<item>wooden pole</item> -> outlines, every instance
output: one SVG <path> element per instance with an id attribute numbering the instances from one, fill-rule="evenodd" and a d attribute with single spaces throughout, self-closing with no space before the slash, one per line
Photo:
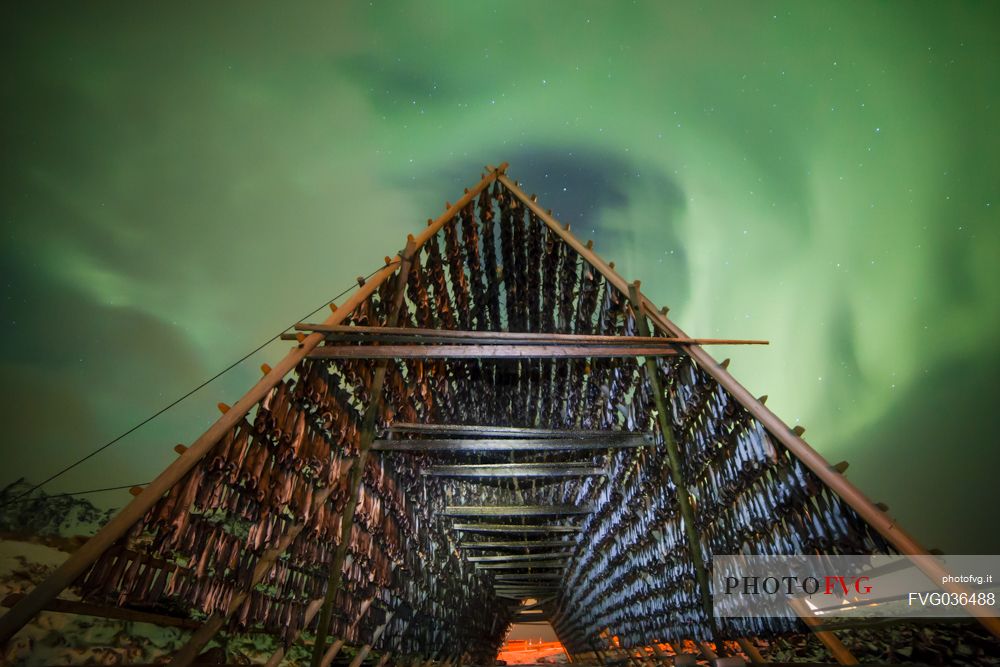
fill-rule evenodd
<path id="1" fill-rule="evenodd" d="M 324 653 L 322 657 L 321 664 L 324 667 L 328 667 L 339 654 L 345 644 L 345 640 L 338 638 L 332 643 Z"/>
<path id="2" fill-rule="evenodd" d="M 323 598 L 314 600 L 307 606 L 303 623 L 301 628 L 294 634 L 289 643 L 290 644 L 295 642 L 303 629 L 309 626 L 322 606 Z M 264 667 L 277 667 L 285 656 L 286 650 L 284 646 L 279 646 L 266 663 Z M 374 598 L 369 598 L 362 603 L 359 609 L 358 614 L 353 623 L 358 623 L 374 602 Z"/>
<path id="3" fill-rule="evenodd" d="M 739 645 L 753 665 L 763 665 L 767 663 L 767 661 L 757 647 L 747 638 L 739 638 L 737 641 Z"/>
<path id="4" fill-rule="evenodd" d="M 314 348 L 307 356 L 312 359 L 488 359 L 514 359 L 613 358 L 620 358 L 640 356 L 672 356 L 677 354 L 675 349 L 665 346 L 637 346 L 603 345 L 584 346 L 517 344 L 421 345 L 389 344 L 385 345 L 327 345 Z"/>
<path id="5" fill-rule="evenodd" d="M 714 660 L 719 657 L 715 651 L 705 642 L 700 640 L 696 640 L 695 642 L 707 660 Z M 718 642 L 716 645 L 719 646 Z"/>
<path id="6" fill-rule="evenodd" d="M 368 455 L 375 436 L 376 425 L 383 412 L 383 388 L 388 366 L 388 361 L 381 361 L 376 364 L 374 375 L 369 388 L 370 402 L 366 409 L 360 430 L 358 453 L 352 464 L 348 486 L 349 496 L 341 517 L 341 539 L 332 559 L 325 597 L 316 634 L 311 663 L 313 667 L 320 667 L 327 634 L 331 620 L 336 594 L 342 583 L 344 562 L 350 545 L 360 487 L 362 483 Z M 416 250 L 415 243 L 412 238 L 406 246 L 397 278 L 392 302 L 388 316 L 388 326 L 395 326 L 399 318 L 399 313 L 403 305 L 407 281 Z"/>
<path id="7" fill-rule="evenodd" d="M 497 343 L 646 346 L 664 346 L 697 344 L 702 345 L 767 345 L 770 341 L 762 340 L 645 336 L 631 336 L 627 337 L 606 335 L 552 333 L 506 332 L 395 327 L 364 326 L 299 323 L 294 326 L 295 330 L 326 333 L 328 340 L 335 341 L 347 340 L 362 341 L 421 343 L 449 342 L 458 344 Z"/>
<path id="8" fill-rule="evenodd" d="M 169 466 L 99 531 L 4 616 L 0 618 L 0 646 L 4 646 L 18 631 L 73 582 L 152 508 L 154 504 L 206 455 L 225 433 L 234 426 L 279 382 L 324 339 L 324 334 L 309 334 L 279 362 Z M 496 169 L 490 169 L 484 178 L 415 238 L 415 248 L 419 248 L 487 187 L 508 167 L 506 162 Z M 323 322 L 327 325 L 339 325 L 355 308 L 372 294 L 397 269 L 398 255 L 395 259 L 360 286 L 339 309 Z"/>
<path id="9" fill-rule="evenodd" d="M 860 664 L 853 654 L 836 636 L 832 631 L 818 629 L 821 623 L 801 600 L 790 598 L 788 601 L 789 605 L 810 629 L 813 633 L 826 647 L 840 665 L 856 665 Z"/>
<path id="10" fill-rule="evenodd" d="M 670 419 L 671 412 L 666 404 L 657 366 L 655 360 L 647 357 L 645 361 L 646 377 L 649 382 L 657 414 L 657 418 L 668 457 L 671 478 L 676 489 L 676 496 L 688 544 L 688 552 L 694 568 L 702 608 L 713 639 L 717 640 L 718 634 L 714 616 L 707 572 L 702 555 L 701 540 L 695 525 L 694 513 L 686 483 L 681 472 L 681 457 Z M 638 285 L 629 285 L 629 297 L 635 311 L 634 315 L 640 335 L 649 336 L 648 322 L 639 307 L 639 298 Z"/>
<path id="11" fill-rule="evenodd" d="M 821 480 L 835 492 L 898 551 L 908 556 L 933 581 L 941 581 L 950 574 L 928 551 L 848 480 L 833 468 L 830 463 L 796 434 L 778 417 L 759 401 L 701 347 L 696 344 L 683 347 L 685 352 L 698 362 L 700 368 L 709 374 L 724 388 L 780 442 Z M 550 229 L 607 279 L 609 283 L 624 294 L 628 294 L 629 283 L 608 264 L 545 211 L 505 175 L 499 175 L 497 179 Z M 662 313 L 651 300 L 640 294 L 641 307 L 657 329 L 667 336 L 689 338 L 685 332 Z M 995 637 L 1000 638 L 1000 618 L 987 616 L 984 607 L 966 607 L 967 611 L 972 615 Z M 969 594 L 970 590 L 961 584 L 948 583 L 942 586 L 949 592 Z"/>
<path id="12" fill-rule="evenodd" d="M 379 626 L 373 634 L 371 642 L 363 645 L 360 651 L 356 654 L 349 667 L 360 667 L 365 658 L 368 656 L 373 646 L 379 639 L 393 617 L 393 612 L 389 612 L 384 623 Z"/>

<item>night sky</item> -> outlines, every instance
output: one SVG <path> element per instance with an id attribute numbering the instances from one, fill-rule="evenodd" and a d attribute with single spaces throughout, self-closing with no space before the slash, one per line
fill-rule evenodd
<path id="1" fill-rule="evenodd" d="M 1000 315 L 1000 6 L 994 3 L 375 3 L 312 10 L 238 4 L 133 6 L 86 3 L 44 9 L 4 3 L 0 136 L 2 455 L 1 484 L 24 475 L 36 481 L 152 413 L 369 273 L 481 176 L 482 165 L 510 161 L 510 174 L 633 279 L 691 335 L 769 339 L 771 346 L 713 350 L 748 387 L 789 423 L 807 426 L 806 438 L 832 461 L 850 460 L 848 475 L 926 545 L 957 553 L 1000 552 L 997 417 Z M 258 364 L 279 359 L 288 343 L 275 343 L 168 414 L 46 488 L 59 492 L 148 481 L 174 458 L 173 444 L 192 440 L 258 376 Z M 127 493 L 89 496 L 103 505 L 121 505 Z"/>

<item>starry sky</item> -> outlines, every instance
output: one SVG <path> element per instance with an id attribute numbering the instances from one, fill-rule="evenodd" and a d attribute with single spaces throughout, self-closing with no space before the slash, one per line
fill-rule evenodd
<path id="1" fill-rule="evenodd" d="M 850 460 L 848 475 L 925 544 L 957 553 L 1000 552 L 997 520 L 983 509 L 1000 504 L 1000 453 L 994 428 L 1000 371 L 1000 190 L 1000 10 L 995 3 L 600 3 L 551 1 L 543 3 L 331 3 L 289 12 L 271 5 L 67 5 L 60 11 L 7 2 L 2 11 L 0 210 L 2 441 L 1 484 L 24 475 L 37 480 L 113 437 L 298 320 L 375 267 L 478 178 L 483 165 L 510 161 L 510 174 L 633 280 L 692 335 L 766 338 L 771 346 L 713 350 L 734 360 L 729 370 L 789 423 L 804 425 L 807 439 L 832 461 Z M 172 445 L 192 440 L 257 377 L 258 364 L 279 359 L 288 343 L 275 343 L 156 421 L 46 488 L 59 492 L 147 481 L 173 459 Z M 101 505 L 121 505 L 128 496 L 121 492 L 89 496 Z"/>

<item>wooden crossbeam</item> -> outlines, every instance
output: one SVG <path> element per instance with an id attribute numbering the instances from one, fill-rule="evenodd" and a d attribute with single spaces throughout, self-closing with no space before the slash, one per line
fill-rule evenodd
<path id="1" fill-rule="evenodd" d="M 458 545 L 458 549 L 518 549 L 541 548 L 564 547 L 569 548 L 575 546 L 575 543 L 571 541 L 551 540 L 542 540 L 540 541 L 494 541 L 466 542 Z"/>
<path id="2" fill-rule="evenodd" d="M 421 474 L 427 476 L 453 477 L 496 478 L 517 477 L 521 478 L 536 477 L 576 477 L 603 476 L 607 474 L 606 469 L 583 463 L 560 463 L 556 464 L 542 463 L 514 463 L 512 464 L 481 464 L 433 465 L 422 470 Z"/>
<path id="3" fill-rule="evenodd" d="M 573 429 L 554 429 L 526 427 L 478 425 L 442 424 L 423 424 L 407 422 L 394 422 L 390 427 L 390 431 L 394 433 L 412 433 L 424 435 L 447 435 L 455 437 L 479 437 L 512 438 L 525 437 L 548 438 L 611 438 L 634 434 L 629 432 Z"/>
<path id="4" fill-rule="evenodd" d="M 549 597 L 537 601 L 531 604 L 518 607 L 517 610 L 522 612 L 527 611 L 533 610 L 541 607 L 546 604 L 555 600 L 555 597 Z"/>
<path id="5" fill-rule="evenodd" d="M 515 505 L 513 506 L 448 506 L 438 514 L 443 516 L 460 517 L 492 517 L 515 516 L 545 516 L 578 515 L 590 514 L 593 510 L 591 506 L 561 505 Z"/>
<path id="6" fill-rule="evenodd" d="M 380 439 L 373 442 L 372 449 L 382 451 L 433 453 L 451 453 L 497 451 L 503 452 L 518 451 L 583 451 L 642 447 L 652 444 L 652 439 L 649 435 L 633 434 L 615 434 L 603 436 L 570 438 L 495 438 L 473 439 L 450 438 L 434 439 Z"/>
<path id="7" fill-rule="evenodd" d="M 175 617 L 162 614 L 141 611 L 119 607 L 115 607 L 55 598 L 47 603 L 43 609 L 48 611 L 115 619 L 134 622 L 140 622 L 167 627 L 176 627 L 188 629 L 196 629 L 201 627 L 201 623 L 192 619 Z M 6 596 L 0 604 L 9 608 L 14 606 L 26 596 L 19 593 Z"/>
<path id="8" fill-rule="evenodd" d="M 551 559 L 570 558 L 573 556 L 573 552 L 541 552 L 543 553 L 519 554 L 508 554 L 492 556 L 467 556 L 466 560 L 470 562 L 477 563 L 510 562 L 521 561 L 546 560 Z"/>
<path id="9" fill-rule="evenodd" d="M 456 358 L 461 359 L 594 358 L 660 357 L 676 355 L 676 349 L 664 346 L 600 345 L 543 345 L 521 344 L 420 345 L 388 344 L 379 346 L 357 345 L 326 345 L 317 347 L 307 354 L 307 358 L 318 359 L 419 359 Z"/>
<path id="10" fill-rule="evenodd" d="M 532 574 L 507 574 L 495 575 L 494 581 L 501 582 L 530 583 L 537 581 L 555 581 L 562 580 L 563 575 L 555 573 L 536 573 Z"/>
<path id="11" fill-rule="evenodd" d="M 620 336 L 575 334 L 454 330 L 423 328 L 339 325 L 299 323 L 294 328 L 299 331 L 325 333 L 327 340 L 342 341 L 396 342 L 447 343 L 512 343 L 582 345 L 626 345 L 641 346 L 738 344 L 767 345 L 768 341 L 760 340 L 650 336 Z"/>
<path id="12" fill-rule="evenodd" d="M 528 533 L 537 534 L 560 533 L 573 533 L 582 530 L 577 526 L 553 525 L 531 525 L 509 524 L 492 524 L 486 523 L 482 524 L 472 523 L 456 523 L 451 526 L 455 530 L 469 532 L 512 533 Z"/>
<path id="13" fill-rule="evenodd" d="M 532 561 L 518 562 L 496 563 L 479 563 L 475 564 L 476 570 L 500 570 L 523 569 L 564 569 L 568 566 L 565 560 L 555 560 L 551 561 Z"/>
<path id="14" fill-rule="evenodd" d="M 543 612 L 538 614 L 530 613 L 520 613 L 514 616 L 512 620 L 513 623 L 538 622 L 546 621 L 549 619 L 549 615 Z"/>

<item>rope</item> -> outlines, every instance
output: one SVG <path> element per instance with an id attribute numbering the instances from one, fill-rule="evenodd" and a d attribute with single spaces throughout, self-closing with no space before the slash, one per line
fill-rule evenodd
<path id="1" fill-rule="evenodd" d="M 110 447 L 175 406 L 245 361 L 271 343 L 280 338 L 293 324 L 265 341 L 243 356 L 181 396 L 111 440 L 98 447 L 89 453 L 73 462 L 18 496 L 0 505 L 2 507 L 17 501 L 54 480 Z M 315 313 L 346 294 L 355 288 L 354 284 L 297 320 L 301 322 L 306 320 Z M 362 278 L 359 282 L 364 282 L 386 267 L 399 261 L 381 266 Z"/>
<path id="2" fill-rule="evenodd" d="M 40 500 L 47 500 L 55 498 L 91 494 L 100 492 L 113 491 L 132 488 L 136 486 L 146 486 L 151 482 L 145 482 L 138 484 L 133 484 L 71 492 L 48 495 L 36 498 L 25 498 L 23 494 L 7 502 L 2 506 L 5 506 L 19 502 L 30 502 Z M 26 493 L 32 493 L 36 487 Z"/>

